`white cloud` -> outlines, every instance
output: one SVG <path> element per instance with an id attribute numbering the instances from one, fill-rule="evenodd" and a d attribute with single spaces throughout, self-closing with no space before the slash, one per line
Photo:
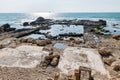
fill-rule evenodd
<path id="1" fill-rule="evenodd" d="M 97 12 L 95 11 L 99 12 L 103 12 L 105 11 L 107 12 L 112 11 L 110 12 L 114 11 L 118 11 L 119 13 L 120 9 L 120 0 L 0 0 L 0 12 L 49 12 L 47 11 L 56 12 L 92 12 L 90 11 L 95 12 L 93 11 Z"/>

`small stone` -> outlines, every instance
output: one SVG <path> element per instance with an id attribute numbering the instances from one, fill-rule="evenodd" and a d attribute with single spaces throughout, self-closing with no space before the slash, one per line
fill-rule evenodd
<path id="1" fill-rule="evenodd" d="M 9 47 L 14 48 L 18 45 L 15 43 L 11 43 L 9 46 Z"/>
<path id="2" fill-rule="evenodd" d="M 50 64 L 50 65 L 55 67 L 56 66 L 58 65 L 59 59 L 55 57 L 54 59 L 53 57 L 53 59 Z"/>
<path id="3" fill-rule="evenodd" d="M 79 40 L 74 40 L 73 43 L 78 44 L 83 43 Z"/>
<path id="4" fill-rule="evenodd" d="M 33 38 L 28 38 L 27 41 L 29 43 L 33 43 L 34 45 L 35 41 Z"/>
<path id="5" fill-rule="evenodd" d="M 50 40 L 36 40 L 35 43 L 39 46 L 45 46 L 52 43 Z"/>
<path id="6" fill-rule="evenodd" d="M 120 71 L 120 60 L 117 61 L 113 63 L 112 64 L 113 70 L 118 71 Z"/>
<path id="7" fill-rule="evenodd" d="M 27 42 L 27 38 L 22 38 L 21 37 L 20 42 L 24 42 L 22 43 Z"/>
<path id="8" fill-rule="evenodd" d="M 56 73 L 54 77 L 54 80 L 58 80 L 60 75 L 60 73 Z"/>
<path id="9" fill-rule="evenodd" d="M 49 47 L 45 47 L 44 46 L 43 51 L 53 51 L 53 48 Z"/>
<path id="10" fill-rule="evenodd" d="M 109 49 L 105 47 L 101 47 L 103 48 L 99 48 L 98 51 L 102 56 L 107 56 L 111 55 L 112 51 Z"/>
<path id="11" fill-rule="evenodd" d="M 116 30 L 113 31 L 116 32 Z"/>
<path id="12" fill-rule="evenodd" d="M 0 49 L 4 48 L 4 46 L 2 45 L 0 45 Z"/>
<path id="13" fill-rule="evenodd" d="M 49 78 L 46 80 L 55 80 L 53 78 Z"/>
<path id="14" fill-rule="evenodd" d="M 120 40 L 120 35 L 112 35 L 112 38 L 116 40 Z"/>
<path id="15" fill-rule="evenodd" d="M 49 55 L 47 56 L 46 56 L 42 64 L 42 66 L 46 66 L 46 67 L 50 65 L 55 67 L 55 65 L 56 67 L 59 61 L 60 57 L 59 55 Z"/>
<path id="16" fill-rule="evenodd" d="M 53 55 L 53 57 L 55 57 L 59 59 L 60 59 L 60 55 Z"/>
<path id="17" fill-rule="evenodd" d="M 74 38 L 70 38 L 71 41 L 76 40 Z"/>
<path id="18" fill-rule="evenodd" d="M 35 26 L 36 24 L 36 22 L 34 21 L 32 22 L 30 22 L 31 27 L 32 26 Z"/>
<path id="19" fill-rule="evenodd" d="M 50 56 L 46 56 L 45 59 L 46 60 L 51 60 L 51 62 L 54 57 L 53 55 L 48 55 Z"/>
<path id="20" fill-rule="evenodd" d="M 111 65 L 115 60 L 116 62 L 116 59 L 112 57 L 108 58 L 103 58 L 104 63 L 105 63 L 110 66 L 111 66 Z"/>
<path id="21" fill-rule="evenodd" d="M 50 50 L 49 55 L 53 55 L 53 51 L 51 51 Z"/>

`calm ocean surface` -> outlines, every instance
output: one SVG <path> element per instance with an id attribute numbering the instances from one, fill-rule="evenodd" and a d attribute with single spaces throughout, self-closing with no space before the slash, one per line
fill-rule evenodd
<path id="1" fill-rule="evenodd" d="M 41 16 L 46 18 L 55 19 L 83 19 L 96 20 L 103 19 L 107 21 L 107 25 L 106 29 L 110 30 L 112 33 L 116 34 L 120 34 L 120 17 L 120 13 L 0 13 L 0 25 L 7 23 L 9 23 L 11 26 L 20 29 L 18 28 L 23 28 L 22 23 L 26 21 L 32 21 L 36 19 L 37 17 Z M 114 27 L 115 26 L 111 26 L 114 24 L 119 24 L 119 25 Z M 116 30 L 116 32 L 113 31 Z"/>

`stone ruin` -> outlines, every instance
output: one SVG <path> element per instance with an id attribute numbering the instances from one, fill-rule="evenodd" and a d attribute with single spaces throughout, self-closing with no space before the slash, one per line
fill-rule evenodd
<path id="1" fill-rule="evenodd" d="M 105 80 L 109 78 L 109 74 L 107 70 L 106 70 L 103 62 L 102 61 L 101 57 L 96 49 L 83 48 L 73 47 L 69 47 L 65 49 L 64 52 L 63 56 L 62 56 L 60 61 L 58 65 L 58 67 L 61 71 L 61 74 L 72 76 L 70 75 L 74 75 L 75 76 L 71 79 L 69 80 L 93 80 L 91 79 L 96 80 Z M 99 74 L 99 77 L 95 75 Z M 87 76 L 84 76 L 85 75 Z"/>

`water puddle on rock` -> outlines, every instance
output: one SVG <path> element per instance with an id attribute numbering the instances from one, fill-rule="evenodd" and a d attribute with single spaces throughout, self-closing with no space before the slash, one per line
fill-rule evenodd
<path id="1" fill-rule="evenodd" d="M 46 39 L 46 37 L 44 35 L 40 34 L 32 34 L 28 36 L 29 38 L 38 39 Z"/>
<path id="2" fill-rule="evenodd" d="M 105 28 L 104 29 L 111 31 L 109 32 L 104 34 L 120 34 L 120 22 L 118 21 L 107 21 L 107 24 Z"/>
<path id="3" fill-rule="evenodd" d="M 93 39 L 96 40 L 94 41 L 98 43 L 99 42 L 99 38 L 95 35 L 93 35 Z"/>
<path id="4" fill-rule="evenodd" d="M 69 33 L 76 34 L 83 34 L 84 30 L 83 31 L 83 26 L 79 25 L 78 26 L 74 25 L 54 25 L 50 26 L 50 29 L 46 30 L 40 30 L 41 33 L 43 33 L 47 34 L 51 36 L 59 36 L 59 34 L 71 34 Z"/>
<path id="5" fill-rule="evenodd" d="M 53 47 L 59 49 L 64 49 L 68 47 L 68 46 L 63 43 L 55 43 Z"/>

